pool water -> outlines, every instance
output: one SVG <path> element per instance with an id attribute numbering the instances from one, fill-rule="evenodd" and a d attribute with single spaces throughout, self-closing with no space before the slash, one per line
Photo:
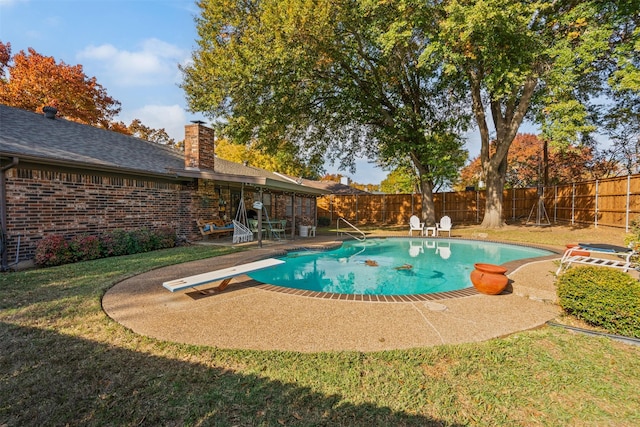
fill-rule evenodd
<path id="1" fill-rule="evenodd" d="M 346 242 L 338 249 L 326 251 L 304 251 L 292 252 L 281 258 L 286 264 L 248 274 L 252 278 L 261 282 L 284 287 L 322 292 L 347 294 L 400 295 L 434 293 L 458 290 L 472 286 L 469 277 L 475 263 L 501 264 L 515 260 L 545 256 L 553 253 L 546 250 L 492 242 L 439 239 L 392 238 L 388 239 L 372 239 L 362 242 L 354 241 Z"/>

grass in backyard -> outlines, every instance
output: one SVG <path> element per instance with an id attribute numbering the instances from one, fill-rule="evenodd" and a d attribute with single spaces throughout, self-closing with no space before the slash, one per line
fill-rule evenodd
<path id="1" fill-rule="evenodd" d="M 310 354 L 270 351 L 237 351 L 164 342 L 137 335 L 109 319 L 101 309 L 100 300 L 105 291 L 120 280 L 157 267 L 218 255 L 233 249 L 197 246 L 0 275 L 0 425 L 221 425 L 258 426 L 287 425 L 414 426 L 481 425 L 637 425 L 640 421 L 640 376 L 640 348 L 604 339 L 571 334 L 560 329 L 547 327 L 481 343 L 374 353 L 340 352 Z"/>
<path id="2" fill-rule="evenodd" d="M 596 228 L 587 226 L 558 224 L 551 226 L 539 226 L 519 224 L 507 225 L 500 229 L 487 230 L 478 226 L 453 224 L 451 236 L 458 238 L 465 238 L 508 242 L 527 243 L 563 248 L 567 243 L 592 242 L 606 243 L 624 246 L 624 238 L 626 234 L 623 228 L 601 227 Z M 370 236 L 393 234 L 395 235 L 408 236 L 408 225 L 391 225 L 383 228 L 362 226 L 360 228 Z M 335 228 L 330 231 L 335 232 Z M 414 237 L 418 235 L 414 232 Z M 321 229 L 325 231 L 330 229 Z"/>

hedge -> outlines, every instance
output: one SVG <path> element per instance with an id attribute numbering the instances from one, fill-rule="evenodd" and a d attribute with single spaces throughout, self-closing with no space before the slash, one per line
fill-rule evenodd
<path id="1" fill-rule="evenodd" d="M 632 337 L 640 338 L 640 282 L 622 271 L 609 268 L 595 267 L 578 267 L 569 270 L 558 278 L 557 289 L 560 305 L 568 313 L 592 325 L 602 327 L 610 333 Z"/>

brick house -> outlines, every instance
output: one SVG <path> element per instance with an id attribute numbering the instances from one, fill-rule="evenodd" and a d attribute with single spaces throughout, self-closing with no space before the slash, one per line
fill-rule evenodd
<path id="1" fill-rule="evenodd" d="M 270 217 L 287 219 L 289 227 L 294 231 L 297 224 L 310 224 L 316 221 L 316 197 L 328 193 L 326 189 L 312 187 L 303 181 L 254 167 L 217 158 L 214 154 L 215 143 L 213 130 L 199 123 L 185 125 L 185 152 L 130 136 L 37 113 L 0 105 L 0 217 L 3 235 L 2 270 L 15 260 L 17 254 L 21 260 L 33 258 L 37 241 L 50 234 L 59 234 L 69 237 L 79 234 L 99 234 L 109 230 L 172 227 L 180 237 L 192 240 L 201 238 L 195 219 L 234 219 L 242 196 L 250 210 L 254 200 L 262 201 Z"/>

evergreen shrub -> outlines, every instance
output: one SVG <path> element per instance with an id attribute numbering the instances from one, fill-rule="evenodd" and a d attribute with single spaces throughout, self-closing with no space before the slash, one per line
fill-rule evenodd
<path id="1" fill-rule="evenodd" d="M 60 265 L 72 262 L 73 256 L 68 243 L 62 235 L 49 235 L 40 240 L 36 246 L 35 259 L 36 264 L 40 266 L 46 267 Z"/>
<path id="2" fill-rule="evenodd" d="M 624 272 L 608 268 L 596 267 L 577 267 L 569 270 L 558 278 L 557 290 L 561 307 L 568 313 L 592 325 L 604 328 L 610 333 L 632 337 L 640 338 L 640 282 Z"/>
<path id="3" fill-rule="evenodd" d="M 90 235 L 78 235 L 73 237 L 69 243 L 69 248 L 72 255 L 72 262 L 96 259 L 102 256 L 100 239 L 96 236 Z"/>
<path id="4" fill-rule="evenodd" d="M 107 232 L 100 236 L 86 235 L 73 236 L 68 242 L 62 235 L 51 235 L 44 238 L 37 244 L 36 249 L 35 263 L 39 266 L 46 267 L 99 258 L 132 254 L 174 247 L 177 240 L 175 231 L 170 228 L 166 227 L 155 231 L 144 228 L 131 231 L 118 229 Z"/>

